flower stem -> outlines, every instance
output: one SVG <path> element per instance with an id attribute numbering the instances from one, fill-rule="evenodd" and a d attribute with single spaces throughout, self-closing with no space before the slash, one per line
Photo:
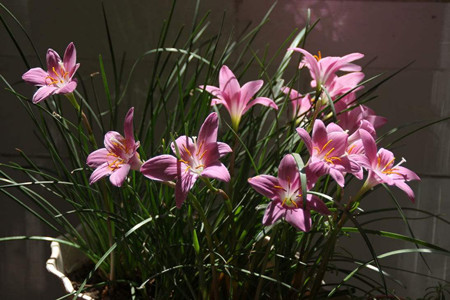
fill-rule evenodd
<path id="1" fill-rule="evenodd" d="M 98 148 L 94 137 L 93 134 L 92 128 L 85 114 L 81 109 L 81 108 L 76 99 L 74 94 L 73 93 L 69 93 L 64 95 L 68 98 L 71 103 L 75 109 L 76 109 L 77 113 L 81 115 L 82 121 L 88 133 L 89 140 L 94 148 Z"/>

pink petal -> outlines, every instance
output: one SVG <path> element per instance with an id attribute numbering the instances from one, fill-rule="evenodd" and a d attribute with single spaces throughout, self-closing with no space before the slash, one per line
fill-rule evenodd
<path id="1" fill-rule="evenodd" d="M 350 72 L 361 71 L 361 67 L 357 65 L 349 63 L 352 62 L 352 61 L 360 59 L 364 57 L 364 54 L 358 53 L 352 53 L 341 57 L 340 64 L 342 65 L 340 68 L 341 71 Z"/>
<path id="2" fill-rule="evenodd" d="M 269 203 L 265 211 L 264 216 L 262 222 L 262 224 L 266 226 L 274 224 L 277 221 L 282 217 L 285 211 L 285 209 L 277 203 L 273 202 Z"/>
<path id="3" fill-rule="evenodd" d="M 46 79 L 48 75 L 47 71 L 46 73 L 42 68 L 32 68 L 22 75 L 22 79 L 28 83 L 35 85 L 39 85 L 43 86 L 46 85 Z"/>
<path id="4" fill-rule="evenodd" d="M 148 178 L 153 180 L 166 181 L 174 180 L 177 175 L 177 160 L 175 156 L 169 155 L 161 155 L 152 158 L 143 163 L 140 169 L 141 173 Z"/>
<path id="5" fill-rule="evenodd" d="M 414 203 L 415 201 L 415 196 L 413 191 L 405 182 L 400 180 L 396 180 L 394 183 L 395 187 L 396 186 L 405 192 L 410 200 Z"/>
<path id="6" fill-rule="evenodd" d="M 184 136 L 179 136 L 175 141 L 175 143 L 171 143 L 171 148 L 174 154 L 177 155 L 176 147 L 178 148 L 178 152 L 181 158 L 186 160 L 194 154 L 196 150 L 193 141 L 190 137 Z"/>
<path id="7" fill-rule="evenodd" d="M 199 88 L 203 90 L 203 89 L 215 97 L 220 97 L 221 93 L 220 89 L 218 87 L 209 85 L 200 85 Z"/>
<path id="8" fill-rule="evenodd" d="M 304 59 L 306 62 L 307 66 L 310 70 L 311 75 L 314 80 L 320 80 L 320 71 L 318 62 L 314 56 L 312 54 L 305 50 L 301 48 L 289 48 L 288 51 L 291 50 L 295 51 L 300 52 L 304 55 Z M 303 67 L 300 63 L 299 68 Z"/>
<path id="9" fill-rule="evenodd" d="M 308 132 L 304 129 L 300 127 L 299 126 L 296 130 L 299 135 L 304 142 L 307 148 L 309 153 L 312 154 L 313 152 L 313 147 L 311 138 Z"/>
<path id="10" fill-rule="evenodd" d="M 308 210 L 298 209 L 286 209 L 285 213 L 285 217 L 286 221 L 298 229 L 302 231 L 307 232 L 311 229 L 311 224 L 312 224 L 311 220 L 310 213 Z"/>
<path id="11" fill-rule="evenodd" d="M 55 69 L 55 71 L 59 71 L 60 65 L 59 67 L 59 62 L 61 61 L 60 57 L 57 52 L 52 49 L 48 49 L 46 57 L 47 63 L 47 67 L 48 73 L 52 75 L 58 77 L 58 74 L 54 74 L 56 73 L 52 70 Z"/>
<path id="12" fill-rule="evenodd" d="M 219 73 L 219 85 L 220 89 L 230 100 L 231 101 L 239 101 L 240 86 L 238 81 L 232 71 L 225 65 L 223 65 Z"/>
<path id="13" fill-rule="evenodd" d="M 181 208 L 182 205 L 186 198 L 188 193 L 193 186 L 196 181 L 198 177 L 199 176 L 190 172 L 181 171 L 181 163 L 177 163 L 178 167 L 177 166 L 178 172 L 178 178 L 176 184 L 176 189 L 175 194 L 176 204 L 177 208 Z"/>
<path id="14" fill-rule="evenodd" d="M 316 119 L 314 123 L 312 135 L 312 143 L 317 146 L 321 149 L 328 141 L 328 134 L 326 128 L 324 124 L 321 120 L 317 119 Z"/>
<path id="15" fill-rule="evenodd" d="M 63 61 L 65 70 L 70 73 L 72 69 L 76 68 L 75 67 L 76 61 L 76 49 L 72 41 L 67 47 L 64 54 Z"/>
<path id="16" fill-rule="evenodd" d="M 131 166 L 128 164 L 122 164 L 119 168 L 114 170 L 110 176 L 110 178 L 109 178 L 111 183 L 116 186 L 119 187 L 122 185 L 126 178 L 130 170 Z"/>
<path id="17" fill-rule="evenodd" d="M 366 130 L 360 129 L 359 134 L 363 144 L 365 153 L 368 159 L 373 167 L 375 163 L 376 165 L 377 157 L 377 147 L 375 141 L 370 133 L 369 134 Z"/>
<path id="18" fill-rule="evenodd" d="M 227 182 L 230 180 L 230 175 L 228 169 L 221 163 L 217 161 L 216 164 L 207 166 L 202 172 L 201 175 L 202 176 L 219 180 Z"/>
<path id="19" fill-rule="evenodd" d="M 242 86 L 241 90 L 240 99 L 240 105 L 245 106 L 250 100 L 261 88 L 263 84 L 263 80 L 254 80 L 256 81 L 252 81 L 248 82 Z"/>
<path id="20" fill-rule="evenodd" d="M 299 171 L 296 163 L 295 160 L 292 155 L 288 154 L 284 156 L 279 165 L 278 172 L 278 179 L 281 186 L 285 188 L 289 186 L 289 184 L 292 188 L 296 188 L 300 186 L 299 177 Z"/>
<path id="21" fill-rule="evenodd" d="M 59 89 L 57 93 L 60 94 L 64 94 L 71 93 L 75 90 L 77 86 L 77 81 L 75 80 L 69 81 L 66 85 Z"/>
<path id="22" fill-rule="evenodd" d="M 264 97 L 258 97 L 253 100 L 246 105 L 242 113 L 243 114 L 244 114 L 252 107 L 257 104 L 260 104 L 264 106 L 270 107 L 276 110 L 278 110 L 278 107 L 272 99 Z"/>
<path id="23" fill-rule="evenodd" d="M 37 90 L 33 96 L 32 101 L 35 105 L 36 104 L 52 95 L 56 92 L 58 88 L 51 86 L 43 86 Z"/>
<path id="24" fill-rule="evenodd" d="M 109 152 L 106 148 L 101 148 L 89 154 L 89 155 L 86 162 L 89 167 L 93 167 L 95 168 L 110 160 L 111 156 Z"/>
<path id="25" fill-rule="evenodd" d="M 216 143 L 217 141 L 218 122 L 218 118 L 217 113 L 214 112 L 209 115 L 208 116 L 203 123 L 200 129 L 197 142 L 198 145 L 207 145 L 211 143 Z"/>
<path id="26" fill-rule="evenodd" d="M 345 183 L 345 179 L 343 174 L 342 171 L 340 171 L 334 168 L 329 168 L 329 173 L 332 178 L 336 181 L 339 186 L 344 187 Z"/>
<path id="27" fill-rule="evenodd" d="M 228 144 L 221 142 L 217 142 L 218 151 L 219 153 L 219 157 L 222 157 L 227 154 L 231 152 L 232 152 L 232 150 Z"/>
<path id="28" fill-rule="evenodd" d="M 397 166 L 396 168 L 395 166 L 396 171 L 401 174 L 404 178 L 405 181 L 418 180 L 420 180 L 420 177 L 414 172 L 406 168 L 401 166 Z"/>
<path id="29" fill-rule="evenodd" d="M 74 75 L 76 71 L 77 71 L 80 66 L 80 65 L 78 62 L 69 72 L 68 70 L 69 74 L 69 78 L 72 78 Z"/>
<path id="30" fill-rule="evenodd" d="M 326 205 L 317 197 L 313 195 L 308 195 L 307 208 L 309 210 L 313 210 L 323 215 L 330 215 L 331 213 Z"/>
<path id="31" fill-rule="evenodd" d="M 259 193 L 269 198 L 270 199 L 278 199 L 279 197 L 279 190 L 274 186 L 278 186 L 280 185 L 278 179 L 272 176 L 268 175 L 260 175 L 248 179 L 249 184 Z"/>
<path id="32" fill-rule="evenodd" d="M 126 142 L 128 148 L 131 148 L 135 146 L 135 141 L 133 129 L 133 127 L 134 107 L 131 107 L 127 113 L 125 117 L 124 124 L 124 135 Z"/>
<path id="33" fill-rule="evenodd" d="M 104 144 L 107 150 L 120 156 L 124 156 L 125 151 L 124 142 L 125 140 L 123 136 L 119 133 L 115 131 L 110 131 L 105 134 L 104 139 Z"/>
<path id="34" fill-rule="evenodd" d="M 112 172 L 107 163 L 105 163 L 101 165 L 96 169 L 95 169 L 93 173 L 91 174 L 89 183 L 92 184 L 99 180 L 100 179 L 111 174 Z"/>

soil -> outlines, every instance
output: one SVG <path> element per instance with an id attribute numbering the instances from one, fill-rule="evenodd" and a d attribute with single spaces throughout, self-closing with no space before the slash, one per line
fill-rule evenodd
<path id="1" fill-rule="evenodd" d="M 108 285 L 96 285 L 99 283 L 105 282 L 105 280 L 96 272 L 88 281 L 84 288 L 83 294 L 85 294 L 97 300 L 127 300 L 131 299 L 131 294 L 129 285 L 125 283 L 115 283 L 114 286 Z M 86 264 L 81 268 L 67 275 L 70 280 L 71 280 L 75 290 L 77 290 L 88 276 L 89 272 L 94 269 L 94 264 Z"/>

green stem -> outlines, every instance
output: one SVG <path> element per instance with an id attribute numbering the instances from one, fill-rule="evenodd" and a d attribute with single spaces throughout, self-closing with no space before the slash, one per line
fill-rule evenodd
<path id="1" fill-rule="evenodd" d="M 79 115 L 81 115 L 82 121 L 88 133 L 89 140 L 94 148 L 98 148 L 93 134 L 92 128 L 85 114 L 81 109 L 73 93 L 69 93 L 64 95 L 67 97 Z"/>

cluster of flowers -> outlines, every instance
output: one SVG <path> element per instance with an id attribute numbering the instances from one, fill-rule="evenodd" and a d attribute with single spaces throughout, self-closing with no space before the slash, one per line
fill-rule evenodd
<path id="1" fill-rule="evenodd" d="M 367 177 L 361 190 L 366 191 L 381 183 L 397 186 L 414 202 L 414 193 L 406 182 L 420 179 L 415 173 L 401 166 L 405 159 L 396 164 L 393 153 L 376 145 L 376 129 L 387 121 L 383 118 L 375 115 L 371 109 L 362 105 L 357 105 L 355 92 L 361 88 L 360 83 L 364 77 L 360 67 L 352 62 L 363 57 L 360 53 L 355 53 L 340 57 L 324 57 L 313 55 L 300 47 L 287 50 L 301 52 L 304 56 L 298 68 L 308 67 L 312 79 L 311 86 L 316 91 L 305 95 L 285 86 L 281 91 L 289 96 L 292 107 L 293 117 L 298 124 L 312 124 L 312 136 L 300 125 L 296 130 L 306 146 L 310 156 L 304 170 L 299 170 L 294 158 L 290 153 L 283 157 L 278 167 L 278 177 L 261 175 L 248 179 L 249 184 L 258 192 L 271 199 L 264 214 L 263 225 L 270 225 L 282 218 L 300 230 L 307 231 L 311 228 L 310 210 L 326 215 L 330 213 L 326 205 L 317 197 L 302 190 L 300 171 L 306 174 L 308 190 L 313 189 L 318 179 L 326 175 L 331 176 L 339 186 L 344 187 L 346 174 L 351 174 L 362 181 L 366 169 Z M 105 147 L 92 152 L 87 158 L 87 165 L 95 169 L 90 178 L 91 184 L 106 176 L 110 178 L 112 184 L 119 187 L 123 184 L 130 170 L 138 170 L 149 179 L 161 181 L 176 181 L 175 196 L 177 208 L 181 207 L 189 192 L 199 177 L 210 178 L 227 182 L 231 179 L 229 171 L 218 159 L 233 151 L 227 144 L 217 141 L 218 115 L 212 112 L 203 122 L 197 137 L 180 136 L 171 145 L 174 155 L 160 155 L 143 162 L 138 153 L 139 142 L 135 141 L 133 130 L 133 120 L 134 108 L 130 108 L 124 120 L 124 136 L 115 131 L 107 132 L 104 138 Z M 230 113 L 233 129 L 238 130 L 242 115 L 257 103 L 278 110 L 274 100 L 263 97 L 253 98 L 263 85 L 263 80 L 250 81 L 241 87 L 233 72 L 225 64 L 219 72 L 219 87 L 206 85 L 198 87 L 214 96 L 210 105 L 222 104 Z M 47 51 L 47 71 L 35 67 L 23 75 L 24 80 L 40 87 L 33 97 L 33 102 L 37 103 L 54 94 L 65 94 L 74 92 L 77 83 L 73 76 L 78 67 L 75 48 L 72 42 L 67 48 L 63 60 L 52 48 Z M 331 104 L 338 116 L 338 124 L 331 122 L 326 125 L 320 118 L 325 116 L 324 109 Z M 347 72 L 339 77 L 336 72 Z"/>

